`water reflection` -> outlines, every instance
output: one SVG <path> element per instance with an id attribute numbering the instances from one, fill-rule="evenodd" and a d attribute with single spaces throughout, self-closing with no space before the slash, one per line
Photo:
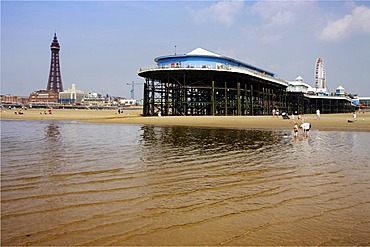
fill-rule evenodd
<path id="1" fill-rule="evenodd" d="M 56 142 L 60 140 L 60 134 L 59 127 L 57 123 L 52 123 L 47 125 L 46 124 L 45 131 L 45 139 L 50 141 L 52 142 Z"/>
<path id="2" fill-rule="evenodd" d="M 142 126 L 142 132 L 143 132 L 141 136 L 143 145 L 148 148 L 156 147 L 159 146 L 165 148 L 169 146 L 173 147 L 184 148 L 191 146 L 194 149 L 199 149 L 216 148 L 221 147 L 232 150 L 242 150 L 247 151 L 250 149 L 255 150 L 263 147 L 264 146 L 271 146 L 279 143 L 285 139 L 284 135 L 280 132 L 265 130 L 252 130 L 207 128 L 185 127 L 168 127 Z"/>
<path id="3" fill-rule="evenodd" d="M 44 168 L 45 175 L 48 174 L 48 175 L 60 173 L 64 168 L 67 165 L 68 161 L 64 158 L 67 152 L 64 146 L 63 141 L 63 137 L 61 133 L 60 127 L 60 123 L 56 122 L 45 124 L 44 129 L 44 142 L 40 148 L 40 152 L 42 163 L 38 164 Z"/>

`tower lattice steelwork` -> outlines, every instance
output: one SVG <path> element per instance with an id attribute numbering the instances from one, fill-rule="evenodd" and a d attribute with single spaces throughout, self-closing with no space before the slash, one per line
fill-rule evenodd
<path id="1" fill-rule="evenodd" d="M 50 47 L 51 49 L 51 59 L 49 77 L 48 81 L 47 88 L 48 91 L 52 91 L 58 93 L 64 90 L 63 89 L 61 74 L 59 56 L 60 46 L 57 37 L 56 33 L 54 33 L 54 38 L 52 42 Z"/>

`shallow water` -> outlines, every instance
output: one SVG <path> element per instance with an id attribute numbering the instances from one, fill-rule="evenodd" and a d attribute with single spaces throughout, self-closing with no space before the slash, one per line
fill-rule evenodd
<path id="1" fill-rule="evenodd" d="M 309 138 L 294 139 L 290 132 L 286 138 L 283 131 L 180 127 L 163 127 L 132 125 L 93 124 L 63 121 L 17 121 L 1 120 L 1 245 L 370 245 L 370 133 L 312 131 Z"/>

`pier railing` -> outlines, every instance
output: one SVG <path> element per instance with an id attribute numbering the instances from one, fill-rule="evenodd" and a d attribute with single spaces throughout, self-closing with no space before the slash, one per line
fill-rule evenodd
<path id="1" fill-rule="evenodd" d="M 160 65 L 162 66 L 155 65 L 143 67 L 140 68 L 138 72 L 141 73 L 148 71 L 165 70 L 187 70 L 185 69 L 194 70 L 212 70 L 227 71 L 243 73 L 252 75 L 269 80 L 282 84 L 286 84 L 288 87 L 288 84 L 286 80 L 276 77 L 271 76 L 265 73 L 263 73 L 250 69 L 243 67 L 222 64 L 222 65 L 216 64 L 218 65 L 210 64 L 188 64 L 185 66 L 180 63 L 177 63 L 173 65 Z"/>

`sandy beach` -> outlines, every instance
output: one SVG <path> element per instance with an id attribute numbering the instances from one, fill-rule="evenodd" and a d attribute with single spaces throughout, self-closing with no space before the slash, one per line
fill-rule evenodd
<path id="1" fill-rule="evenodd" d="M 132 124 L 159 125 L 193 126 L 212 127 L 236 128 L 259 129 L 274 129 L 287 130 L 292 129 L 294 124 L 292 119 L 285 120 L 280 117 L 264 116 L 176 116 L 154 117 L 145 117 L 141 116 L 142 110 L 125 110 L 123 114 L 118 114 L 116 110 L 90 110 L 54 109 L 51 114 L 44 114 L 44 109 L 31 109 L 23 111 L 23 115 L 17 115 L 14 110 L 1 110 L 1 119 L 32 120 L 66 120 L 83 121 L 97 123 Z M 310 122 L 312 126 L 312 130 L 327 131 L 343 131 L 366 132 L 370 132 L 370 113 L 357 113 L 357 121 L 353 121 L 353 117 L 351 113 L 345 114 L 322 114 L 321 119 L 317 120 L 315 115 L 306 115 L 302 116 L 306 122 Z M 295 119 L 296 123 L 301 123 L 301 120 Z"/>

